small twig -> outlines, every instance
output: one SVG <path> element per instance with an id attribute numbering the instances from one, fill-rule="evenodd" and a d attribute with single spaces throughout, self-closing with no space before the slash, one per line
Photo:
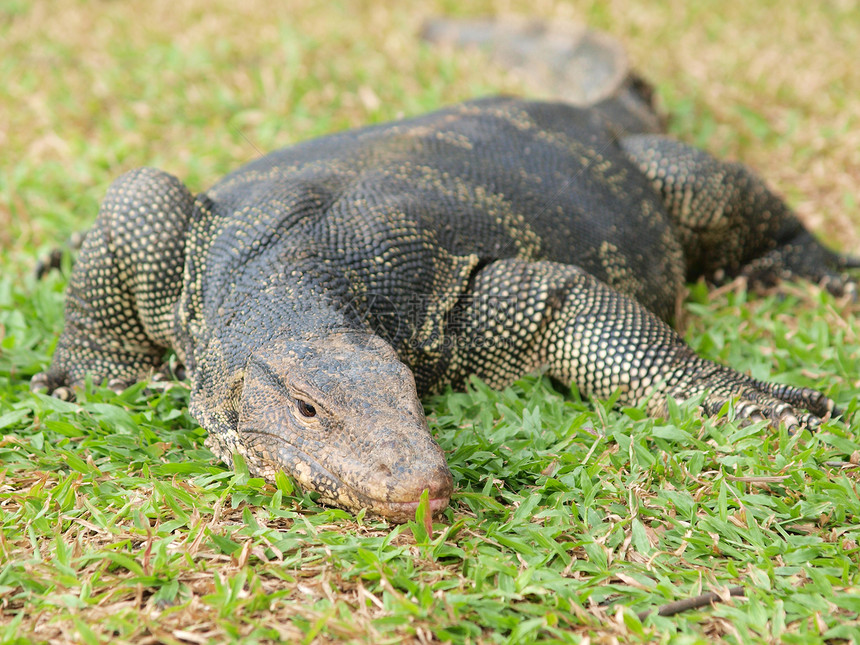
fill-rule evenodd
<path id="1" fill-rule="evenodd" d="M 263 157 L 264 153 L 240 130 L 237 128 L 233 127 L 234 132 L 236 133 L 250 145 L 255 151 L 259 157 Z"/>
<path id="2" fill-rule="evenodd" d="M 722 601 L 721 596 L 714 592 L 708 592 L 697 596 L 669 603 L 656 608 L 658 616 L 671 616 L 681 612 L 706 606 L 718 602 Z M 728 591 L 729 596 L 744 596 L 744 588 L 741 586 L 730 587 Z M 640 621 L 644 621 L 655 609 L 650 609 L 639 612 L 638 617 Z"/>
<path id="3" fill-rule="evenodd" d="M 825 466 L 843 469 L 847 469 L 860 467 L 860 465 L 849 461 L 825 461 L 824 464 Z"/>
<path id="4" fill-rule="evenodd" d="M 745 483 L 756 484 L 780 483 L 789 477 L 787 476 L 778 475 L 774 476 L 734 476 L 726 473 L 725 477 L 730 481 L 735 481 Z"/>

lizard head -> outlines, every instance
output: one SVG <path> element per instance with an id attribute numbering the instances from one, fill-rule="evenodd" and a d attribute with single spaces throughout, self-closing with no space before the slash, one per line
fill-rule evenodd
<path id="1" fill-rule="evenodd" d="M 430 509 L 437 512 L 447 506 L 452 490 L 452 477 L 441 449 L 431 436 L 411 371 L 398 359 L 393 349 L 380 338 L 367 333 L 343 332 L 302 340 L 277 340 L 252 352 L 247 364 L 237 410 L 237 439 L 251 471 L 272 480 L 279 470 L 291 475 L 305 489 L 319 492 L 322 502 L 354 510 L 365 509 L 395 521 L 405 521 L 413 517 L 423 490 L 428 490 Z"/>

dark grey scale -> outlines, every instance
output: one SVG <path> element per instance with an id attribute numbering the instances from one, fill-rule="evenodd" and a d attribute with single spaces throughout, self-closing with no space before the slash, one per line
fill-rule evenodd
<path id="1" fill-rule="evenodd" d="M 430 435 L 419 398 L 476 374 L 498 388 L 539 367 L 591 397 L 606 398 L 618 392 L 620 405 L 643 406 L 654 415 L 664 414 L 667 399 L 703 396 L 702 413 L 713 414 L 734 399 L 739 417 L 812 427 L 839 410 L 820 392 L 761 382 L 697 356 L 668 325 L 686 278 L 746 275 L 756 286 L 799 277 L 822 283 L 836 293 L 856 290 L 856 281 L 845 272 L 858 262 L 824 248 L 804 229 L 789 208 L 748 170 L 658 135 L 617 136 L 600 111 L 498 97 L 471 102 L 411 120 L 337 134 L 272 153 L 237 170 L 194 199 L 176 178 L 147 168 L 122 176 L 110 189 L 70 280 L 65 328 L 49 371 L 33 378 L 33 387 L 66 393 L 89 376 L 120 385 L 149 375 L 171 348 L 185 364 L 191 384 L 190 411 L 209 432 L 208 446 L 228 464 L 241 453 L 254 473 L 271 479 L 282 469 L 328 502 L 401 520 L 412 516 L 422 490 L 428 489 L 434 511 L 446 505 L 452 482 L 443 454 Z"/>

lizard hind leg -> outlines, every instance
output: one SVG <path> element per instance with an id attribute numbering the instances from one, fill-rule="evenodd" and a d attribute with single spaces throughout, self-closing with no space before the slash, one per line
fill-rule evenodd
<path id="1" fill-rule="evenodd" d="M 702 275 L 717 282 L 740 275 L 747 278 L 754 289 L 761 290 L 777 285 L 780 281 L 804 279 L 819 284 L 836 295 L 858 292 L 857 278 L 845 273 L 849 269 L 860 267 L 860 259 L 841 255 L 825 247 L 804 226 L 787 204 L 766 185 L 764 181 L 748 168 L 740 164 L 718 160 L 704 151 L 666 137 L 651 135 L 635 135 L 621 139 L 620 145 L 629 158 L 651 182 L 652 186 L 661 198 L 682 244 L 687 262 L 687 279 L 693 281 Z"/>
<path id="2" fill-rule="evenodd" d="M 51 367 L 31 379 L 31 390 L 52 392 L 63 398 L 71 397 L 71 388 L 81 386 L 89 375 L 95 383 L 105 380 L 116 391 L 140 379 L 160 364 L 167 348 L 172 345 L 172 311 L 181 291 L 185 232 L 193 210 L 193 197 L 181 182 L 169 174 L 150 168 L 142 168 L 124 174 L 110 186 L 93 227 L 87 235 L 69 281 L 65 309 L 66 326 L 58 341 Z"/>

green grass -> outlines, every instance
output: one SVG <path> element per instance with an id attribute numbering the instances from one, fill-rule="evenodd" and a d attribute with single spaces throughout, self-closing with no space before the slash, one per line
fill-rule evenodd
<path id="1" fill-rule="evenodd" d="M 426 402 L 432 426 L 450 461 L 456 490 L 451 506 L 428 533 L 421 517 L 402 527 L 320 506 L 282 477 L 275 486 L 222 466 L 202 445 L 205 434 L 187 412 L 187 388 L 180 384 L 153 391 L 138 386 L 118 395 L 94 385 L 71 404 L 28 392 L 28 377 L 46 366 L 62 322 L 63 272 L 37 283 L 30 275 L 36 255 L 92 221 L 108 182 L 130 167 L 153 164 L 179 175 L 197 192 L 260 151 L 347 127 L 425 111 L 461 99 L 517 86 L 478 55 L 434 51 L 414 39 L 423 17 L 441 12 L 468 15 L 497 11 L 586 20 L 619 36 L 655 85 L 677 136 L 752 164 L 780 189 L 808 222 L 840 248 L 858 250 L 859 101 L 857 9 L 850 3 L 760 2 L 534 2 L 422 3 L 421 12 L 394 2 L 271 3 L 151 2 L 145 13 L 131 5 L 64 0 L 54 3 L 6 2 L 0 9 L 0 246 L 0 642 L 168 643 L 287 642 L 598 642 L 857 642 L 860 631 L 860 501 L 857 490 L 860 443 L 855 428 L 828 422 L 815 435 L 699 418 L 684 404 L 662 420 L 557 392 L 542 377 L 528 377 L 500 393 L 479 384 Z M 860 403 L 860 308 L 808 286 L 791 286 L 763 299 L 729 288 L 711 297 L 697 284 L 690 293 L 687 338 L 699 352 L 759 377 L 822 388 L 856 417 Z M 739 584 L 747 597 L 670 617 L 636 615 L 669 602 Z"/>

